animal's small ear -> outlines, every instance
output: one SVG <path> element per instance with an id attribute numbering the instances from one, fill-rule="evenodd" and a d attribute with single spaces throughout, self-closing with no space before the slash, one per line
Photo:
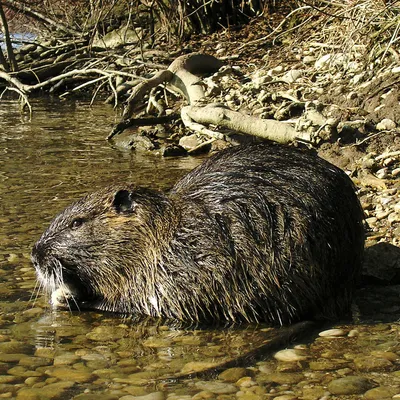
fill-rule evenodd
<path id="1" fill-rule="evenodd" d="M 136 202 L 133 200 L 133 196 L 132 193 L 127 190 L 122 189 L 116 192 L 114 196 L 113 202 L 112 204 L 117 213 L 128 214 L 133 212 L 136 206 Z"/>

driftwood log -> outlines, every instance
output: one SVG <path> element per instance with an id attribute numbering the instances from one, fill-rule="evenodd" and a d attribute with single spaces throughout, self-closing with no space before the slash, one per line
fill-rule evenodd
<path id="1" fill-rule="evenodd" d="M 201 75 L 213 73 L 219 70 L 223 65 L 222 61 L 212 56 L 198 53 L 195 53 L 178 57 L 166 70 L 160 71 L 151 78 L 138 84 L 132 91 L 124 110 L 122 119 L 113 129 L 107 139 L 110 139 L 119 134 L 128 127 L 137 124 L 132 116 L 135 109 L 144 101 L 144 97 L 153 89 L 163 83 L 174 91 L 183 94 L 188 104 L 181 109 L 181 120 L 187 128 L 200 134 L 213 138 L 219 138 L 224 136 L 204 125 L 212 125 L 227 128 L 233 131 L 258 137 L 282 143 L 286 143 L 298 140 L 309 142 L 313 141 L 312 135 L 307 132 L 299 132 L 291 125 L 284 122 L 268 119 L 262 119 L 231 110 L 222 104 L 207 104 L 207 100 L 202 82 Z"/>

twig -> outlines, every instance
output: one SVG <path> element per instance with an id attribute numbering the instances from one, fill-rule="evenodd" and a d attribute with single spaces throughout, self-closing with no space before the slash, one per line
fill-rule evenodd
<path id="1" fill-rule="evenodd" d="M 392 151 L 394 152 L 384 153 L 376 157 L 375 156 L 375 160 L 379 160 L 384 159 L 391 157 L 395 157 L 400 156 L 400 151 Z"/>
<path id="2" fill-rule="evenodd" d="M 263 37 L 247 42 L 240 46 L 237 50 L 239 51 L 248 46 L 249 45 L 258 44 L 256 43 L 262 42 L 266 40 L 275 34 L 285 23 L 290 16 L 299 11 L 300 11 L 313 8 L 310 6 L 305 6 L 298 8 L 289 13 L 273 31 L 269 34 Z"/>
<path id="3" fill-rule="evenodd" d="M 173 121 L 181 117 L 177 114 L 172 114 L 170 115 L 157 117 L 137 118 L 133 118 L 119 122 L 113 129 L 106 139 L 111 140 L 115 136 L 119 134 L 129 127 L 138 126 L 148 126 L 166 123 Z"/>

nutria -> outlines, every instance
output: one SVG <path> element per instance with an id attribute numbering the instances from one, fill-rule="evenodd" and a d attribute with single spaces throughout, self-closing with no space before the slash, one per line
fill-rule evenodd
<path id="1" fill-rule="evenodd" d="M 53 305 L 75 305 L 80 309 L 95 309 L 195 321 L 264 321 L 281 324 L 312 318 L 334 318 L 343 315 L 348 309 L 355 281 L 360 271 L 364 246 L 363 212 L 351 181 L 343 171 L 311 153 L 279 145 L 255 144 L 231 148 L 214 155 L 175 184 L 168 194 L 132 185 L 114 186 L 90 194 L 68 207 L 56 217 L 33 248 L 32 257 L 40 283 L 51 292 Z"/>

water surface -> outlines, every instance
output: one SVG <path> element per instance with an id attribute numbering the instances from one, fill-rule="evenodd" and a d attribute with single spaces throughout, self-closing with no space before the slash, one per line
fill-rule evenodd
<path id="1" fill-rule="evenodd" d="M 270 357 L 264 361 L 260 361 L 271 330 L 264 326 L 208 327 L 190 327 L 159 320 L 145 320 L 96 312 L 53 311 L 48 308 L 47 299 L 35 287 L 35 273 L 30 261 L 31 247 L 55 215 L 74 200 L 86 193 L 108 184 L 130 182 L 159 189 L 168 189 L 181 176 L 202 161 L 196 157 L 165 159 L 156 154 L 126 152 L 113 148 L 105 139 L 117 117 L 115 112 L 110 106 L 99 103 L 91 107 L 87 102 L 32 101 L 33 113 L 31 120 L 25 115 L 21 115 L 17 101 L 3 99 L 0 105 L 0 397 L 23 399 L 131 399 L 138 396 L 148 396 L 142 400 L 187 400 L 191 399 L 260 400 L 278 397 L 310 399 L 324 398 L 329 383 L 344 376 L 367 377 L 382 387 L 400 388 L 400 346 L 399 341 L 400 325 L 394 308 L 392 320 L 382 323 L 371 314 L 367 324 L 341 326 L 335 337 L 326 336 L 293 349 L 295 357 L 292 361 L 277 361 Z M 233 360 L 239 360 L 244 355 L 250 355 L 239 365 L 247 368 L 228 368 L 216 379 L 215 367 Z M 192 372 L 205 370 L 212 373 L 197 376 Z M 393 299 L 398 298 L 398 292 L 393 291 Z"/>

